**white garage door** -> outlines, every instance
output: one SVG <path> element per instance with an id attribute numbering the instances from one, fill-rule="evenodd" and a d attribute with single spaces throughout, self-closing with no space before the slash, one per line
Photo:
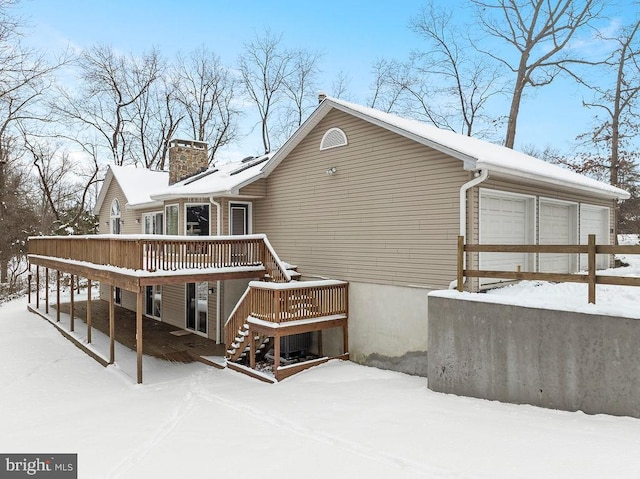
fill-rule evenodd
<path id="1" fill-rule="evenodd" d="M 531 206 L 532 198 L 526 197 L 501 195 L 500 193 L 482 191 L 480 198 L 480 244 L 531 244 Z M 530 269 L 530 255 L 523 253 L 482 253 L 480 257 L 480 269 L 510 271 L 516 271 L 519 266 L 523 272 Z M 481 283 L 485 284 L 491 280 L 483 280 Z"/>
<path id="2" fill-rule="evenodd" d="M 577 206 L 574 204 L 555 202 L 540 200 L 539 227 L 539 244 L 543 245 L 560 244 L 575 244 L 576 231 L 577 219 L 576 221 L 577 210 Z M 565 273 L 574 272 L 576 267 L 576 260 L 574 255 L 566 254 L 539 254 L 539 271 L 544 272 Z"/>
<path id="3" fill-rule="evenodd" d="M 588 234 L 596 234 L 596 244 L 610 244 L 609 223 L 609 208 L 589 205 L 581 205 L 580 210 L 580 244 L 588 244 Z M 604 269 L 609 267 L 610 255 L 598 255 L 596 259 L 596 264 L 598 269 Z M 588 260 L 586 255 L 580 255 L 580 268 L 586 270 L 588 266 Z"/>

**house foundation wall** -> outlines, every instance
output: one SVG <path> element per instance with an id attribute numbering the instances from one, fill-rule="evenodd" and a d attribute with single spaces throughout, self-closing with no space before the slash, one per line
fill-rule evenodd
<path id="1" fill-rule="evenodd" d="M 427 295 L 430 290 L 418 288 L 351 282 L 349 286 L 349 351 L 351 360 L 361 364 L 422 376 L 427 376 Z M 341 340 L 341 335 L 334 334 L 335 341 Z M 333 336 L 327 335 L 329 340 Z"/>
<path id="2" fill-rule="evenodd" d="M 436 294 L 429 296 L 428 387 L 434 391 L 520 404 L 525 403 L 543 407 L 596 414 L 600 413 L 640 417 L 640 376 L 638 372 L 640 365 L 640 320 L 592 314 L 530 308 L 441 297 Z"/>

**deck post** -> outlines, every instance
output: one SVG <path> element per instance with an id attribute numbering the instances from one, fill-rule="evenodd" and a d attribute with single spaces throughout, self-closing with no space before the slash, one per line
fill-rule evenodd
<path id="1" fill-rule="evenodd" d="M 255 369 L 256 363 L 256 347 L 255 343 L 254 334 L 255 334 L 251 328 L 249 328 L 248 334 L 247 338 L 249 339 L 250 352 L 249 350 L 250 357 L 249 355 L 249 366 L 251 369 Z"/>
<path id="2" fill-rule="evenodd" d="M 40 303 L 39 298 L 40 300 L 40 294 L 39 296 L 40 290 L 40 280 L 39 269 L 39 265 L 36 265 L 36 309 L 39 309 Z"/>
<path id="3" fill-rule="evenodd" d="M 343 354 L 345 354 L 349 352 L 349 346 L 348 329 L 348 325 L 346 321 L 345 322 L 343 326 Z"/>
<path id="4" fill-rule="evenodd" d="M 114 307 L 114 289 L 113 285 L 109 285 L 109 334 L 110 338 L 109 357 L 109 364 L 113 364 L 115 360 L 115 345 L 114 338 L 115 334 Z"/>
<path id="5" fill-rule="evenodd" d="M 319 356 L 323 356 L 323 330 L 319 330 L 318 333 L 318 352 Z"/>
<path id="6" fill-rule="evenodd" d="M 141 385 L 143 381 L 142 370 L 143 339 L 142 321 L 143 301 L 143 292 L 139 289 L 137 293 L 136 322 L 136 341 L 137 363 L 137 383 Z"/>
<path id="7" fill-rule="evenodd" d="M 48 314 L 49 312 L 49 268 L 45 266 L 45 314 Z"/>
<path id="8" fill-rule="evenodd" d="M 464 288 L 464 236 L 458 236 L 457 251 L 457 291 L 462 292 Z"/>
<path id="9" fill-rule="evenodd" d="M 31 304 L 32 288 L 31 281 L 32 283 L 32 275 L 30 271 L 29 272 L 27 277 L 28 279 L 27 291 L 28 293 L 28 304 Z"/>
<path id="10" fill-rule="evenodd" d="M 75 275 L 71 274 L 70 279 L 70 331 L 73 332 L 74 330 L 74 317 L 75 313 L 74 302 L 74 276 Z"/>
<path id="11" fill-rule="evenodd" d="M 592 304 L 596 304 L 596 237 L 593 233 L 588 236 L 588 302 Z"/>
<path id="12" fill-rule="evenodd" d="M 349 307 L 349 290 L 347 284 L 344 289 L 345 313 L 347 318 L 344 323 L 343 328 L 343 354 L 347 354 L 349 351 L 348 325 Z"/>
<path id="13" fill-rule="evenodd" d="M 56 322 L 60 322 L 60 277 L 61 275 L 59 270 L 56 270 Z"/>
<path id="14" fill-rule="evenodd" d="M 280 337 L 279 333 L 276 332 L 274 338 L 274 364 L 273 371 L 274 375 L 278 380 L 278 369 L 280 365 Z"/>
<path id="15" fill-rule="evenodd" d="M 91 337 L 92 329 L 92 310 L 91 297 L 92 283 L 91 279 L 88 279 L 87 288 L 87 295 L 86 312 L 87 334 L 87 343 L 91 343 L 92 339 Z"/>

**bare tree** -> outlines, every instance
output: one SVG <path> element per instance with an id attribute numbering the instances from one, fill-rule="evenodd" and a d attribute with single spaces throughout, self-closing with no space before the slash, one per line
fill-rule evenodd
<path id="1" fill-rule="evenodd" d="M 573 65 L 589 63 L 576 50 L 569 48 L 572 39 L 592 24 L 599 16 L 602 10 L 602 0 L 471 0 L 478 9 L 479 24 L 486 33 L 513 48 L 516 52 L 511 62 L 511 55 L 502 55 L 491 50 L 481 50 L 487 55 L 506 66 L 515 76 L 512 89 L 510 108 L 504 145 L 512 149 L 515 141 L 519 111 L 525 89 L 549 85 L 561 71 L 570 72 Z"/>
<path id="2" fill-rule="evenodd" d="M 609 58 L 604 64 L 608 71 L 614 71 L 615 75 L 612 83 L 604 87 L 594 85 L 590 86 L 596 93 L 596 98 L 589 102 L 584 102 L 585 106 L 596 109 L 604 114 L 604 118 L 589 135 L 590 143 L 603 143 L 607 145 L 610 152 L 607 156 L 607 169 L 609 173 L 608 181 L 613 185 L 619 185 L 620 154 L 621 144 L 625 139 L 637 136 L 640 119 L 636 110 L 640 96 L 640 19 L 622 30 L 617 37 L 600 37 L 606 40 L 616 43 L 616 47 Z"/>
<path id="3" fill-rule="evenodd" d="M 255 37 L 252 41 L 245 43 L 243 53 L 239 61 L 239 68 L 247 96 L 257 107 L 260 119 L 262 139 L 265 153 L 271 152 L 272 142 L 270 133 L 271 121 L 276 109 L 286 97 L 285 91 L 287 79 L 290 74 L 293 54 L 280 46 L 282 36 L 277 36 L 267 30 L 262 37 Z"/>
<path id="4" fill-rule="evenodd" d="M 282 122 L 283 130 L 282 134 L 287 137 L 301 125 L 307 115 L 307 113 L 317 105 L 317 91 L 316 78 L 319 72 L 318 65 L 321 55 L 315 52 L 300 49 L 292 52 L 291 71 L 287 76 L 285 80 L 285 93 L 290 101 L 290 105 L 284 112 L 285 117 Z"/>
<path id="5" fill-rule="evenodd" d="M 25 254 L 26 238 L 37 231 L 37 221 L 35 217 L 33 205 L 34 199 L 32 194 L 33 190 L 28 173 L 22 162 L 18 153 L 19 148 L 15 137 L 5 135 L 0 141 L 1 146 L 0 151 L 0 283 L 7 283 L 9 279 L 9 267 L 11 263 L 18 264 Z"/>
<path id="6" fill-rule="evenodd" d="M 420 113 L 425 116 L 437 126 L 449 129 L 470 136 L 476 132 L 477 128 L 482 128 L 481 134 L 495 130 L 498 121 L 484 112 L 491 97 L 502 93 L 504 88 L 497 70 L 486 60 L 473 53 L 471 42 L 453 23 L 454 13 L 444 8 L 436 9 L 430 1 L 410 23 L 412 30 L 425 40 L 427 50 L 413 52 L 413 65 L 418 81 L 408 84 L 407 90 L 414 98 L 420 107 Z"/>
<path id="7" fill-rule="evenodd" d="M 116 165 L 123 165 L 130 156 L 130 150 L 140 145 L 134 145 L 136 137 L 131 134 L 132 105 L 145 94 L 158 77 L 160 65 L 160 54 L 153 50 L 139 58 L 132 56 L 128 57 L 115 52 L 111 46 L 97 45 L 82 53 L 78 62 L 82 84 L 79 96 L 68 91 L 61 91 L 62 99 L 54 104 L 56 111 L 78 130 L 87 133 L 85 139 L 71 138 L 84 143 L 83 148 L 89 153 L 105 149 Z"/>
<path id="8" fill-rule="evenodd" d="M 136 164 L 141 164 L 147 169 L 164 170 L 167 159 L 169 142 L 173 137 L 184 117 L 177 98 L 175 82 L 165 76 L 162 76 L 132 104 L 132 124 L 131 135 L 136 138 L 137 148 L 132 148 L 130 152 L 133 160 Z"/>
<path id="9" fill-rule="evenodd" d="M 238 80 L 232 72 L 221 64 L 219 57 L 202 46 L 184 57 L 178 56 L 177 64 L 175 70 L 175 79 L 176 97 L 183 111 L 193 139 L 207 142 L 209 147 L 209 164 L 213 163 L 217 151 L 235 140 L 238 135 L 237 121 L 240 113 L 234 100 L 238 89 Z"/>
<path id="10" fill-rule="evenodd" d="M 23 264 L 20 258 L 23 257 L 26 237 L 34 232 L 37 222 L 34 216 L 34 207 L 33 189 L 27 170 L 24 166 L 21 158 L 23 151 L 19 142 L 21 125 L 30 121 L 49 121 L 42 104 L 46 93 L 51 85 L 51 74 L 69 60 L 66 51 L 53 63 L 46 62 L 43 54 L 38 54 L 24 47 L 21 41 L 23 22 L 16 17 L 12 8 L 17 2 L 12 0 L 0 0 L 0 282 L 5 283 L 8 278 L 9 264 Z"/>
<path id="11" fill-rule="evenodd" d="M 418 82 L 412 75 L 411 67 L 407 64 L 396 60 L 389 60 L 382 58 L 375 61 L 372 67 L 372 71 L 374 79 L 372 86 L 372 95 L 368 102 L 369 106 L 386 112 L 403 113 L 404 108 L 402 105 L 407 93 Z"/>
<path id="12" fill-rule="evenodd" d="M 627 233 L 640 233 L 640 216 L 637 211 L 640 204 L 640 171 L 638 171 L 638 161 L 640 154 L 636 140 L 640 131 L 640 114 L 638 110 L 640 95 L 640 19 L 636 19 L 613 36 L 600 35 L 601 39 L 615 45 L 609 57 L 603 64 L 599 84 L 583 82 L 594 91 L 594 100 L 584 101 L 584 105 L 598 112 L 595 125 L 590 131 L 580 136 L 583 150 L 578 156 L 564 161 L 570 168 L 627 190 L 631 193 L 631 198 L 618 206 L 616 229 Z M 602 78 L 609 79 L 603 83 Z"/>
<path id="13" fill-rule="evenodd" d="M 349 86 L 351 82 L 351 78 L 348 74 L 341 70 L 337 74 L 334 80 L 331 85 L 331 92 L 330 96 L 337 98 L 343 99 L 349 96 Z"/>
<path id="14" fill-rule="evenodd" d="M 36 140 L 25 135 L 24 139 L 25 145 L 31 156 L 33 165 L 37 175 L 38 184 L 42 200 L 40 211 L 40 223 L 42 231 L 58 234 L 84 234 L 94 232 L 94 222 L 88 206 L 91 188 L 98 182 L 97 176 L 99 169 L 97 162 L 80 162 L 72 160 L 69 153 L 61 149 L 60 145 L 41 139 Z"/>

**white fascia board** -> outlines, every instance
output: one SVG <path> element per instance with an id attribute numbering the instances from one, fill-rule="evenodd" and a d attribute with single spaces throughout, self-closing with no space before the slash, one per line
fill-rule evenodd
<path id="1" fill-rule="evenodd" d="M 324 100 L 308 118 L 303 123 L 285 143 L 283 146 L 278 149 L 271 159 L 267 161 L 261 170 L 261 177 L 267 177 L 278 165 L 307 135 L 326 115 L 335 105 L 328 100 Z"/>
<path id="2" fill-rule="evenodd" d="M 365 114 L 359 111 L 351 109 L 344 105 L 331 103 L 333 107 L 339 110 L 361 119 L 375 125 L 388 130 L 419 143 L 458 159 L 464 162 L 464 170 L 475 170 L 480 169 L 476 164 L 477 159 L 449 147 L 428 139 L 420 135 L 415 134 L 397 126 L 390 124 L 379 119 Z"/>
<path id="3" fill-rule="evenodd" d="M 124 206 L 128 210 L 134 210 L 132 211 L 139 210 L 153 208 L 163 207 L 165 202 L 161 201 L 153 201 L 151 202 L 141 203 L 133 205 L 132 205 L 128 203 Z"/>
<path id="4" fill-rule="evenodd" d="M 580 184 L 575 182 L 563 181 L 562 179 L 535 174 L 519 170 L 502 167 L 489 163 L 487 164 L 479 160 L 475 166 L 479 170 L 487 169 L 491 175 L 492 173 L 518 179 L 526 179 L 535 182 L 557 186 L 576 191 L 587 193 L 591 196 L 597 196 L 609 199 L 623 200 L 629 198 L 630 194 L 624 190 L 616 189 L 619 191 L 611 191 L 595 188 L 593 186 Z"/>
<path id="5" fill-rule="evenodd" d="M 95 215 L 99 215 L 99 213 L 107 193 L 109 187 L 114 176 L 111 168 L 108 168 L 107 172 L 103 181 L 102 187 L 101 187 L 99 195 L 96 201 L 96 205 L 94 207 L 93 211 Z"/>

